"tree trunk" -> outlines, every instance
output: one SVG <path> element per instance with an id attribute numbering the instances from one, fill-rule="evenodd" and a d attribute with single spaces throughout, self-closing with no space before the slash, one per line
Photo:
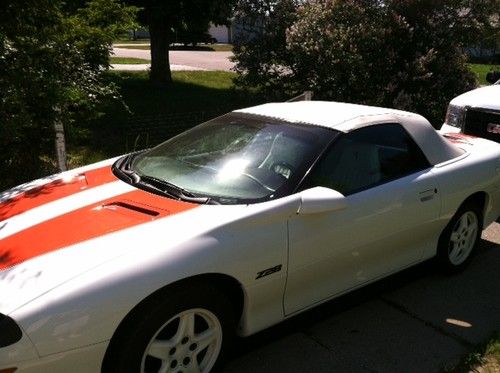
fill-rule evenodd
<path id="1" fill-rule="evenodd" d="M 172 82 L 169 58 L 169 50 L 170 28 L 167 23 L 160 19 L 153 19 L 150 22 L 149 26 L 151 49 L 151 62 L 150 81 L 156 84 L 168 84 Z"/>
<path id="2" fill-rule="evenodd" d="M 55 146 L 57 162 L 59 171 L 67 171 L 67 159 L 66 152 L 65 135 L 63 122 L 61 120 L 61 111 L 60 107 L 55 107 L 54 110 L 56 114 L 53 125 L 54 125 L 55 139 Z"/>

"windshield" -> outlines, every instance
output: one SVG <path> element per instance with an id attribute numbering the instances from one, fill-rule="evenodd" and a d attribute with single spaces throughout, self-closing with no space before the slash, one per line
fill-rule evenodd
<path id="1" fill-rule="evenodd" d="M 226 204 L 255 202 L 283 196 L 293 190 L 315 159 L 335 135 L 336 131 L 315 126 L 291 124 L 244 114 L 231 113 L 205 123 L 179 135 L 148 151 L 138 155 L 133 159 L 130 168 L 140 177 L 150 177 L 170 183 L 193 195 L 210 197 L 220 203 Z"/>

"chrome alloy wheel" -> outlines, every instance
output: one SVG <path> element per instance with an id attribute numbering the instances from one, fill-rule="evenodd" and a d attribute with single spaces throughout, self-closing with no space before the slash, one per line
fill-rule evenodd
<path id="1" fill-rule="evenodd" d="M 165 323 L 161 327 L 152 338 L 144 352 L 141 364 L 141 373 L 157 372 L 162 373 L 173 372 L 178 373 L 201 372 L 209 372 L 214 365 L 221 350 L 223 334 L 221 324 L 216 316 L 211 312 L 205 309 L 195 308 L 178 313 Z"/>
<path id="2" fill-rule="evenodd" d="M 457 266 L 466 261 L 475 245 L 476 241 L 479 224 L 478 219 L 475 213 L 470 211 L 467 211 L 458 219 L 451 233 L 448 249 L 448 257 L 451 264 Z"/>

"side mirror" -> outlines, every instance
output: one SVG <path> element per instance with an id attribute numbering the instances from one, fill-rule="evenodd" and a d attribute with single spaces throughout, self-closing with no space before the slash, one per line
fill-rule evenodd
<path id="1" fill-rule="evenodd" d="M 321 187 L 313 187 L 315 188 L 308 189 L 300 193 L 301 197 L 301 204 L 297 212 L 299 214 L 312 214 L 335 211 L 344 209 L 348 206 L 346 198 L 344 195 L 332 189 Z"/>

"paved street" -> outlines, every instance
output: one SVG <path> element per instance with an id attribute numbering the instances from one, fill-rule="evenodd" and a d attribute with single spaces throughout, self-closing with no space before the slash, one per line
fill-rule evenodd
<path id="1" fill-rule="evenodd" d="M 237 346 L 226 368 L 226 373 L 242 372 L 438 372 L 455 364 L 478 344 L 488 338 L 494 330 L 500 330 L 500 225 L 495 223 L 484 233 L 480 249 L 470 266 L 463 273 L 453 276 L 440 275 L 431 263 L 426 263 L 379 282 L 366 288 L 323 305 L 249 338 L 238 340 Z"/>
<path id="2" fill-rule="evenodd" d="M 172 70 L 213 70 L 230 71 L 235 64 L 228 59 L 232 56 L 232 52 L 191 51 L 170 51 L 169 56 Z M 114 56 L 119 57 L 130 57 L 146 59 L 150 59 L 150 51 L 146 50 L 118 48 L 114 48 L 113 51 Z M 129 69 L 145 69 L 149 67 L 148 65 L 137 65 L 141 67 L 129 67 Z"/>

